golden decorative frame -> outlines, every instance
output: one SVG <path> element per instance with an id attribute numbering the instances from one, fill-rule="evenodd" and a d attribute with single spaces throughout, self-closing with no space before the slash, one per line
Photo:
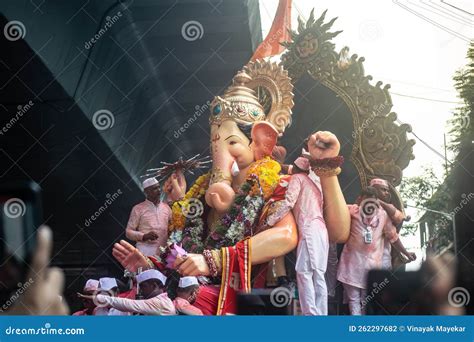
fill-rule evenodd
<path id="1" fill-rule="evenodd" d="M 400 184 L 402 177 L 402 172 L 414 158 L 413 151 L 414 140 L 408 139 L 407 132 L 411 132 L 411 127 L 407 124 L 397 125 L 397 113 L 391 112 L 392 102 L 389 92 L 390 85 L 386 84 L 382 89 L 382 82 L 378 82 L 374 85 L 369 84 L 373 77 L 365 75 L 363 63 L 365 59 L 355 54 L 348 58 L 349 47 L 345 47 L 339 52 L 335 52 L 335 45 L 330 40 L 343 31 L 328 32 L 337 17 L 324 24 L 327 10 L 315 21 L 313 9 L 306 23 L 298 18 L 299 25 L 297 31 L 290 31 L 292 41 L 281 43 L 287 49 L 282 57 L 281 64 L 288 72 L 294 85 L 303 74 L 307 73 L 314 79 L 332 90 L 345 102 L 352 114 L 354 131 L 352 135 L 354 139 L 354 147 L 351 155 L 351 159 L 359 173 L 361 185 L 365 187 L 372 178 L 380 177 L 389 181 L 396 196 L 395 200 L 401 203 L 398 193 L 394 188 Z"/>

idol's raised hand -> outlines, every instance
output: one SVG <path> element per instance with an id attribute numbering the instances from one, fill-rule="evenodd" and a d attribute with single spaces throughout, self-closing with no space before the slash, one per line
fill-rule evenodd
<path id="1" fill-rule="evenodd" d="M 115 243 L 113 249 L 112 254 L 123 267 L 131 272 L 137 272 L 138 268 L 143 268 L 143 270 L 150 268 L 146 257 L 136 248 L 129 243 L 121 239 L 120 243 Z"/>
<path id="2" fill-rule="evenodd" d="M 312 160 L 318 159 L 335 157 L 339 155 L 340 148 L 340 144 L 337 138 L 333 133 L 326 131 L 318 131 L 310 136 L 308 142 L 308 151 L 310 155 Z"/>
<path id="3" fill-rule="evenodd" d="M 168 194 L 170 201 L 175 201 L 179 200 L 183 198 L 186 192 L 186 181 L 183 173 L 181 169 L 176 170 L 166 181 L 164 187 L 164 191 Z"/>

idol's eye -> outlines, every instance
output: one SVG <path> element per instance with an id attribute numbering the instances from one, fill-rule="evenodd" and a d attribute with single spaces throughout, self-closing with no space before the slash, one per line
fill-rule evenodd
<path id="1" fill-rule="evenodd" d="M 234 145 L 237 144 L 237 141 L 230 141 L 229 143 L 230 145 Z"/>

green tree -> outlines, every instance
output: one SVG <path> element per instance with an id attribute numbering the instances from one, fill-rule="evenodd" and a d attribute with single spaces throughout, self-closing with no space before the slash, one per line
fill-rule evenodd
<path id="1" fill-rule="evenodd" d="M 448 122 L 449 142 L 448 147 L 455 155 L 454 162 L 448 166 L 454 167 L 458 166 L 463 162 L 458 154 L 462 147 L 471 146 L 474 139 L 474 42 L 471 42 L 468 49 L 467 58 L 468 62 L 467 65 L 456 72 L 453 78 L 455 88 L 458 92 L 459 97 L 462 103 L 453 113 L 452 117 Z M 452 168 L 448 170 L 448 173 L 443 181 L 437 178 L 431 167 L 426 167 L 420 176 L 404 178 L 402 182 L 399 190 L 404 203 L 408 203 L 415 206 L 427 208 L 444 212 L 451 212 L 459 200 L 453 198 L 454 179 L 452 172 Z M 422 220 L 435 229 L 434 233 L 436 238 L 442 241 L 442 245 L 447 245 L 452 239 L 452 223 L 436 213 L 427 212 L 423 215 Z M 416 221 L 405 225 L 402 234 L 410 234 L 416 231 L 417 227 Z"/>
<path id="2" fill-rule="evenodd" d="M 470 143 L 471 145 L 474 135 L 474 42 L 471 43 L 468 49 L 467 57 L 468 61 L 467 65 L 456 72 L 453 78 L 455 87 L 463 104 L 454 111 L 452 118 L 448 122 L 450 141 L 448 148 L 457 155 L 463 143 Z"/>
<path id="3" fill-rule="evenodd" d="M 431 166 L 425 166 L 421 175 L 412 177 L 404 177 L 401 183 L 399 190 L 402 200 L 406 204 L 417 207 L 424 207 L 436 210 L 444 211 L 447 210 L 449 192 L 438 192 L 442 184 L 442 180 L 437 177 Z M 402 232 L 403 236 L 414 234 L 418 228 L 418 223 L 413 221 L 404 224 Z M 433 216 L 432 223 L 434 224 L 439 217 Z"/>

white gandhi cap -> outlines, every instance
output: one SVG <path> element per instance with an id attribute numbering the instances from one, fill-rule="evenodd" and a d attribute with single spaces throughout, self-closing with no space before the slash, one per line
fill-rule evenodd
<path id="1" fill-rule="evenodd" d="M 107 291 L 110 290 L 115 287 L 118 287 L 117 282 L 115 278 L 105 277 L 99 279 L 99 290 L 103 290 Z"/>
<path id="2" fill-rule="evenodd" d="M 179 285 L 177 285 L 181 288 L 185 288 L 194 285 L 199 285 L 197 278 L 192 276 L 188 276 L 186 277 L 181 277 L 179 281 Z"/>
<path id="3" fill-rule="evenodd" d="M 84 286 L 83 290 L 84 292 L 89 291 L 93 292 L 98 290 L 99 286 L 99 281 L 94 279 L 89 279 Z"/>
<path id="4" fill-rule="evenodd" d="M 153 269 L 151 269 L 140 273 L 136 276 L 138 284 L 139 283 L 141 283 L 147 280 L 152 279 L 156 279 L 160 281 L 164 286 L 167 278 L 162 273 L 157 270 Z"/>
<path id="5" fill-rule="evenodd" d="M 152 177 L 143 181 L 142 185 L 143 187 L 143 189 L 145 189 L 149 187 L 154 185 L 159 184 L 158 180 L 155 179 L 157 178 Z"/>

